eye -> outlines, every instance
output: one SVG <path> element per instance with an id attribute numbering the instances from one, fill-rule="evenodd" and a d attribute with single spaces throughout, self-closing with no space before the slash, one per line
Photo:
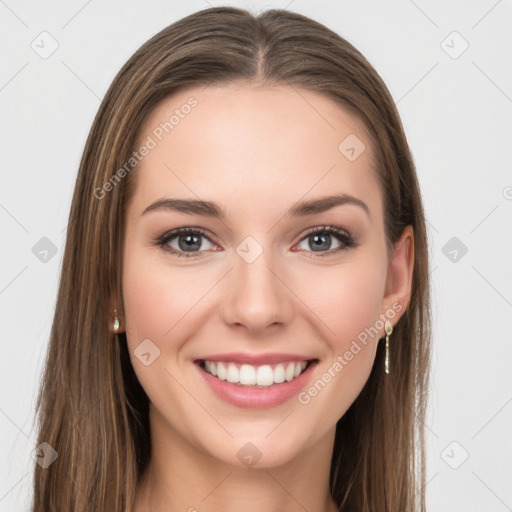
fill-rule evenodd
<path id="1" fill-rule="evenodd" d="M 356 245 L 354 238 L 346 231 L 334 226 L 325 226 L 321 227 L 312 228 L 301 241 L 298 246 L 302 250 L 310 251 L 318 253 L 319 256 L 323 256 L 340 252 Z M 333 249 L 333 243 L 333 237 L 335 245 Z"/>
<path id="2" fill-rule="evenodd" d="M 194 257 L 206 250 L 216 247 L 203 229 L 197 228 L 180 228 L 175 230 L 168 232 L 163 235 L 156 241 L 156 245 L 160 246 L 163 250 L 179 257 Z"/>
<path id="3" fill-rule="evenodd" d="M 186 227 L 173 230 L 164 234 L 155 241 L 155 245 L 160 246 L 162 250 L 178 257 L 197 257 L 207 250 L 214 250 L 218 246 L 212 242 L 206 231 L 200 228 L 194 228 Z M 354 238 L 347 232 L 343 229 L 332 226 L 322 226 L 310 229 L 302 239 L 298 245 L 300 250 L 309 251 L 315 253 L 319 256 L 325 256 L 340 252 L 349 248 L 357 245 Z M 333 238 L 335 246 L 333 247 Z"/>

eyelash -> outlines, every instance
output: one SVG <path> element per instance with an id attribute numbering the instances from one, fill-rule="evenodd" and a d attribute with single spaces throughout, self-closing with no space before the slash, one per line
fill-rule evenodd
<path id="1" fill-rule="evenodd" d="M 334 226 L 320 226 L 311 229 L 306 232 L 299 241 L 298 244 L 310 236 L 317 234 L 327 234 L 335 236 L 343 245 L 333 250 L 318 252 L 317 255 L 321 257 L 331 255 L 348 249 L 357 246 L 355 238 L 346 231 Z M 177 236 L 184 234 L 190 234 L 202 236 L 212 243 L 216 243 L 211 240 L 206 231 L 200 228 L 189 228 L 185 227 L 166 232 L 155 241 L 154 245 L 158 246 L 164 251 L 178 257 L 193 258 L 206 251 L 200 251 L 192 252 L 188 254 L 183 251 L 178 251 L 168 246 L 167 243 Z"/>

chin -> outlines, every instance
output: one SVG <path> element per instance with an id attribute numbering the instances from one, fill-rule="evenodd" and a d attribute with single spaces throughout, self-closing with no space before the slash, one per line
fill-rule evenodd
<path id="1" fill-rule="evenodd" d="M 305 445 L 300 439 L 291 438 L 288 436 L 276 436 L 271 440 L 272 435 L 266 438 L 260 434 L 259 436 L 249 437 L 251 436 L 237 437 L 223 443 L 216 443 L 212 446 L 205 446 L 205 448 L 210 455 L 224 463 L 237 468 L 257 468 L 259 469 L 277 467 L 287 464 L 303 454 Z"/>

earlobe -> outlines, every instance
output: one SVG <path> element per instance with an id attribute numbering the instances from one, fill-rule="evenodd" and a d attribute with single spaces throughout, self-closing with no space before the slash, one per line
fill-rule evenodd
<path id="1" fill-rule="evenodd" d="M 397 304 L 401 305 L 400 312 L 395 318 L 394 323 L 396 323 L 406 309 L 409 303 L 412 287 L 412 282 L 414 263 L 414 235 L 412 226 L 408 225 L 404 229 L 400 238 L 395 245 L 391 258 L 388 270 L 385 293 L 383 304 L 385 308 L 384 312 L 390 308 L 397 309 Z"/>

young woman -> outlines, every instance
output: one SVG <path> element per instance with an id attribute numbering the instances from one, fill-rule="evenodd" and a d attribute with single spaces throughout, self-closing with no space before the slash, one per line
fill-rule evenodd
<path id="1" fill-rule="evenodd" d="M 345 511 L 372 512 L 425 510 L 425 463 L 423 423 L 428 385 L 430 338 L 428 254 L 424 214 L 416 174 L 399 116 L 386 86 L 363 56 L 344 39 L 313 20 L 287 11 L 271 10 L 256 16 L 236 8 L 212 8 L 190 15 L 159 32 L 132 56 L 112 83 L 93 124 L 81 162 L 71 208 L 61 278 L 43 385 L 38 402 L 40 459 L 35 466 L 34 512 L 129 511 Z"/>

